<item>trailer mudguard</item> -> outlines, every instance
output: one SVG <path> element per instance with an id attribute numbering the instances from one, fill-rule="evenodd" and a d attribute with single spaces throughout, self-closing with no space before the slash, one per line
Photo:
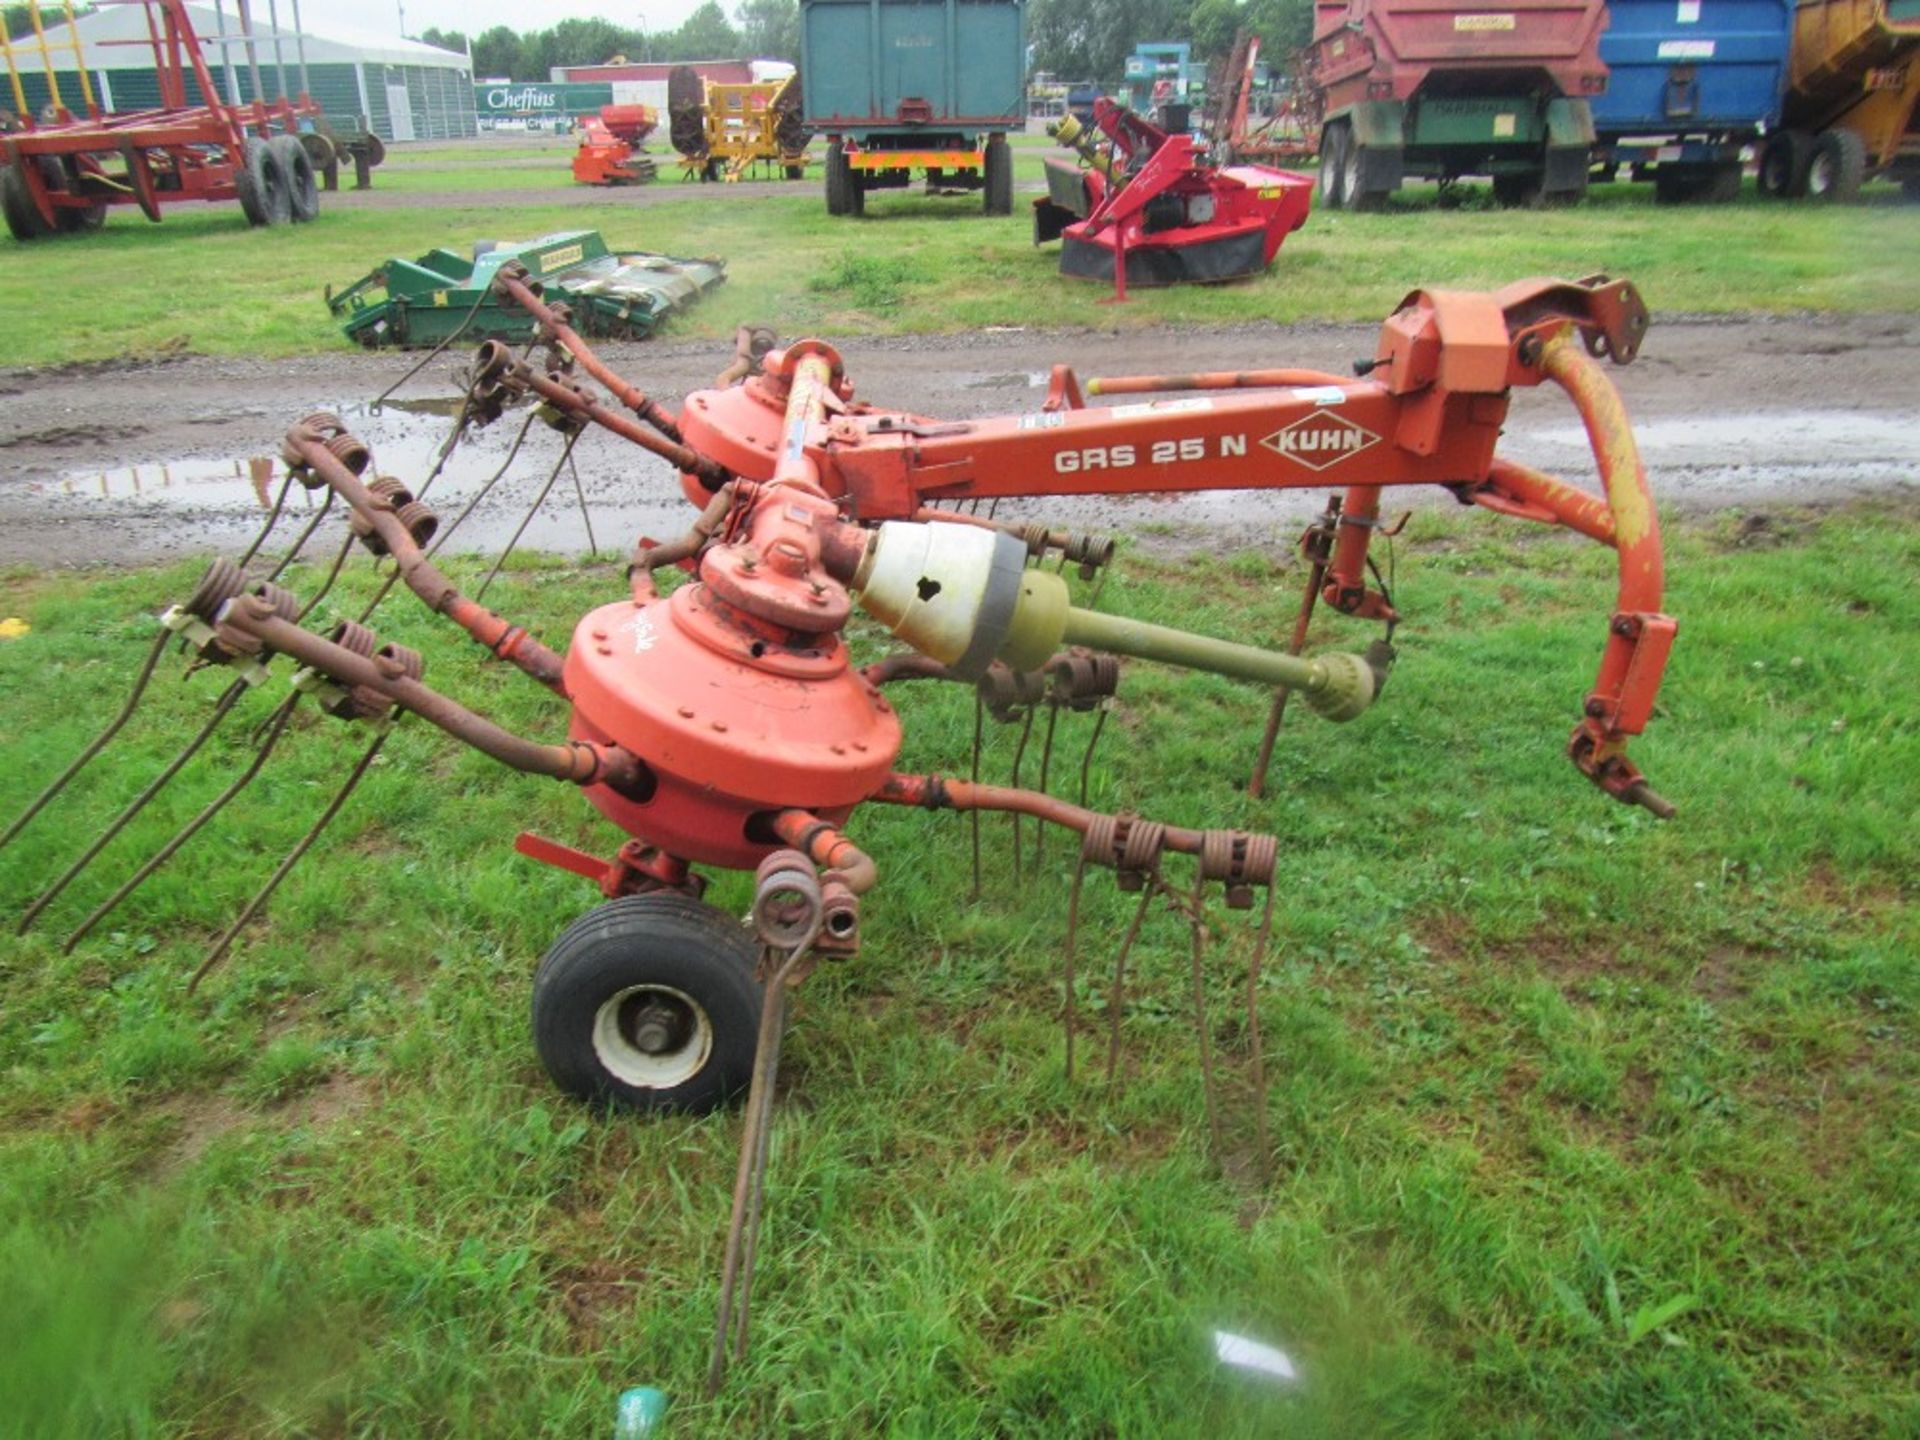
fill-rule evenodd
<path id="1" fill-rule="evenodd" d="M 1358 189 L 1363 194 L 1388 194 L 1404 184 L 1404 161 L 1406 106 L 1401 100 L 1358 102 L 1340 113 L 1348 120 L 1358 147 Z"/>
<path id="2" fill-rule="evenodd" d="M 1563 97 L 1548 101 L 1545 116 L 1547 137 L 1545 153 L 1543 189 L 1550 194 L 1579 189 L 1585 185 L 1596 137 L 1590 101 Z"/>

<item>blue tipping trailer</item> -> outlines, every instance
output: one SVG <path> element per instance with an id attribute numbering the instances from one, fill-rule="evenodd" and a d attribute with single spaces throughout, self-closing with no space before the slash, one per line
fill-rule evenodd
<path id="1" fill-rule="evenodd" d="M 987 215 L 1012 213 L 1012 164 L 1005 136 L 1025 124 L 1025 0 L 801 0 L 803 118 L 809 130 L 827 136 L 826 195 L 830 214 L 861 214 L 868 190 L 907 187 L 916 171 L 924 174 L 929 191 L 982 190 Z"/>
<path id="2" fill-rule="evenodd" d="M 1608 88 L 1591 102 L 1596 135 L 1595 160 L 1609 176 L 1624 164 L 1635 179 L 1652 178 L 1660 201 L 1729 200 L 1739 195 L 1742 149 L 1778 123 L 1792 40 L 1794 0 L 1609 0 L 1609 26 L 1600 39 L 1600 53 L 1609 70 Z"/>

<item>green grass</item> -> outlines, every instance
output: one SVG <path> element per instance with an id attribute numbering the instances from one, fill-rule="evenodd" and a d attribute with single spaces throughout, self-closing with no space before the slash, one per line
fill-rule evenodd
<path id="1" fill-rule="evenodd" d="M 784 333 L 900 333 L 1040 325 L 1122 328 L 1261 320 L 1380 320 L 1415 285 L 1492 288 L 1530 274 L 1622 273 L 1636 279 L 1656 313 L 1908 309 L 1920 304 L 1920 214 L 1883 186 L 1860 208 L 1772 204 L 1752 194 L 1735 206 L 1655 207 L 1649 186 L 1603 186 L 1573 211 L 1497 212 L 1476 192 L 1452 209 L 1417 196 L 1383 215 L 1315 214 L 1258 281 L 1135 293 L 1129 306 L 1105 306 L 1106 288 L 1059 277 L 1055 247 L 1034 249 L 1023 195 L 1012 218 L 986 220 L 972 197 L 930 198 L 916 192 L 873 194 L 865 219 L 827 217 L 816 172 L 777 197 L 679 182 L 677 166 L 662 166 L 674 199 L 637 208 L 625 196 L 571 185 L 565 145 L 404 149 L 376 174 L 376 187 L 402 193 L 477 193 L 471 207 L 326 211 L 315 225 L 249 232 L 234 206 L 177 208 L 158 226 L 119 211 L 98 235 L 0 246 L 0 306 L 41 319 L 0 335 L 0 365 L 45 364 L 172 352 L 285 356 L 346 348 L 320 300 L 323 285 L 343 286 L 389 256 L 591 226 L 622 246 L 728 259 L 730 283 L 674 324 L 672 334 L 728 337 L 739 322 L 776 323 Z M 858 277 L 834 281 L 847 256 L 883 258 L 896 274 L 878 302 Z M 482 203 L 477 192 L 496 187 L 551 193 L 551 199 L 506 207 Z M 1048 146 L 1030 136 L 1015 155 L 1019 178 L 1036 180 Z"/>
<path id="2" fill-rule="evenodd" d="M 910 812 L 860 812 L 852 828 L 882 864 L 858 960 L 821 969 L 799 994 L 769 1198 L 751 1359 L 713 1406 L 698 1399 L 739 1120 L 595 1117 L 549 1090 L 525 1033 L 531 966 L 593 892 L 510 851 L 520 827 L 603 850 L 612 837 L 575 796 L 403 727 L 340 822 L 196 1000 L 183 985 L 202 948 L 316 811 L 361 737 L 306 713 L 259 785 L 97 937 L 62 956 L 57 940 L 133 860 L 216 789 L 245 751 L 242 724 L 0 963 L 0 1413 L 20 1436 L 605 1434 L 621 1387 L 653 1382 L 674 1395 L 674 1435 L 1886 1435 L 1920 1428 L 1913 1359 L 1920 928 L 1914 920 L 1920 514 L 1860 505 L 1823 514 L 1670 523 L 1670 608 L 1683 627 L 1657 721 L 1636 754 L 1683 815 L 1665 826 L 1594 793 L 1560 757 L 1612 595 L 1605 551 L 1487 517 L 1421 518 L 1399 560 L 1403 660 L 1378 710 L 1343 730 L 1292 718 L 1268 803 L 1239 791 L 1265 703 L 1252 688 L 1132 666 L 1093 776 L 1096 799 L 1183 824 L 1258 824 L 1283 836 L 1275 955 L 1262 988 L 1274 1154 L 1253 1153 L 1238 1005 L 1247 931 L 1218 915 L 1209 976 L 1229 1117 L 1225 1176 L 1209 1165 L 1186 1008 L 1184 931 L 1165 913 L 1150 923 L 1125 1015 L 1125 1086 L 1062 1076 L 1057 967 L 1069 849 L 1055 837 L 1039 881 L 1009 876 L 1003 823 L 990 824 L 987 898 L 969 903 L 964 821 Z M 156 573 L 8 576 L 0 608 L 33 628 L 0 648 L 0 727 L 11 814 L 120 700 L 159 604 L 192 583 L 191 565 Z M 203 713 L 220 680 L 167 666 L 152 709 L 62 803 L 0 857 L 0 892 L 34 895 Z M 1210 570 L 1125 555 L 1105 608 L 1250 638 L 1284 635 L 1300 576 L 1279 533 Z M 429 651 L 428 679 L 526 732 L 558 734 L 558 705 L 395 601 L 382 631 Z M 551 639 L 622 586 L 617 568 L 527 557 L 489 598 Z M 963 768 L 972 709 L 963 693 L 909 686 L 904 768 Z M 1306 1377 L 1288 1394 L 1216 1370 L 1206 1337 L 1216 1325 L 1285 1346 Z M 1130 900 L 1091 884 L 1081 1003 L 1095 1050 L 1105 964 Z M 737 914 L 744 882 L 723 876 L 709 896 Z M 995 733 L 988 773 L 1006 766 L 1013 737 Z"/>

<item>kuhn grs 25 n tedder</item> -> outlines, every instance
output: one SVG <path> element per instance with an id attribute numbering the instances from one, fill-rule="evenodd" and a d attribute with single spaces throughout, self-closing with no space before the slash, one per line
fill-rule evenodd
<path id="1" fill-rule="evenodd" d="M 1649 719 L 1676 627 L 1662 611 L 1662 552 L 1654 509 L 1623 406 L 1596 358 L 1633 359 L 1648 318 L 1626 282 L 1527 280 L 1492 294 L 1415 291 L 1386 322 L 1359 379 L 1284 369 L 1086 380 L 1056 366 L 1044 405 L 1030 413 L 951 423 L 861 403 L 839 354 L 816 340 L 771 349 L 765 332 L 743 334 L 735 364 L 673 414 L 604 365 L 522 267 L 506 266 L 492 280 L 498 297 L 533 316 L 539 337 L 525 356 L 495 340 L 480 345 L 442 465 L 461 435 L 525 401 L 568 437 L 598 425 L 671 462 L 700 516 L 680 539 L 636 544 L 627 592 L 582 616 L 564 655 L 455 589 L 425 548 L 440 526 L 419 485 L 379 476 L 370 451 L 329 414 L 307 416 L 285 434 L 287 476 L 348 511 L 341 551 L 363 545 L 427 606 L 558 697 L 566 735 L 543 743 L 510 733 L 422 683 L 422 659 L 370 630 L 372 607 L 323 631 L 306 626 L 340 566 L 304 604 L 276 583 L 313 533 L 324 506 L 267 572 L 220 561 L 186 602 L 166 612 L 133 698 L 106 731 L 0 838 L 8 843 L 125 723 L 173 637 L 231 678 L 204 729 L 125 812 L 147 803 L 249 689 L 284 676 L 294 687 L 268 721 L 254 766 L 101 904 L 67 943 L 82 937 L 250 780 L 302 697 L 373 736 L 321 819 L 207 958 L 215 961 L 349 794 L 397 712 L 409 712 L 514 769 L 571 783 L 628 838 L 605 858 L 523 834 L 521 852 L 588 878 L 608 897 L 555 940 L 533 980 L 534 1040 L 553 1079 L 574 1094 L 637 1109 L 714 1107 L 750 1087 L 713 1376 L 744 1338 L 749 1277 L 787 995 L 819 955 L 852 955 L 883 868 L 855 839 L 863 804 L 1029 816 L 1076 833 L 1081 844 L 1068 907 L 1066 1053 L 1070 1072 L 1077 1028 L 1071 978 L 1082 881 L 1088 867 L 1107 868 L 1142 899 L 1113 969 L 1108 1063 L 1117 1044 L 1128 951 L 1150 903 L 1164 900 L 1193 925 L 1196 1027 L 1211 1119 L 1216 1100 L 1201 972 L 1209 887 L 1262 914 L 1250 964 L 1248 1030 L 1254 1094 L 1263 1094 L 1255 995 L 1274 899 L 1275 838 L 1090 811 L 1040 790 L 987 785 L 970 778 L 896 772 L 902 727 L 887 686 L 911 678 L 977 686 L 977 712 L 1024 719 L 1063 708 L 1105 714 L 1124 655 L 1203 669 L 1277 690 L 1254 788 L 1290 693 L 1328 720 L 1353 721 L 1377 700 L 1393 660 L 1394 600 L 1370 562 L 1385 486 L 1429 485 L 1508 516 L 1570 527 L 1619 552 L 1619 580 L 1596 680 L 1581 705 L 1568 752 L 1577 768 L 1615 798 L 1669 814 L 1626 753 Z M 1113 556 L 1110 542 L 997 520 L 977 507 L 1008 497 L 1342 486 L 1302 542 L 1310 573 L 1290 653 L 1203 637 L 1076 605 L 1064 567 L 1094 579 Z M 1512 388 L 1550 381 L 1568 393 L 1591 439 L 1604 493 L 1586 493 L 1495 454 Z M 1316 603 L 1387 627 L 1365 653 L 1299 654 Z M 702 902 L 698 866 L 757 870 L 751 930 Z M 857 605 L 910 648 L 863 668 L 851 665 L 842 635 Z M 124 817 L 28 908 L 24 930 L 118 831 Z M 1171 879 L 1168 855 L 1195 857 L 1188 883 Z M 663 595 L 655 576 L 674 566 L 692 577 Z"/>

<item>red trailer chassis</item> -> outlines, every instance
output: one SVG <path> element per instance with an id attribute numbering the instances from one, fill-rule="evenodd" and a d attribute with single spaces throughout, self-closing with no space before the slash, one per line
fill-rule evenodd
<path id="1" fill-rule="evenodd" d="M 298 137 L 301 121 L 319 124 L 323 114 L 308 96 L 238 105 L 223 101 L 183 0 L 97 0 L 102 4 L 140 4 L 146 9 L 148 40 L 100 43 L 150 44 L 162 103 L 155 109 L 108 115 L 93 94 L 77 37 L 52 48 L 73 49 L 83 115 L 76 115 L 60 91 L 49 59 L 47 81 L 52 97 L 46 119 L 22 113 L 18 130 L 0 136 L 0 210 L 17 239 L 97 228 L 110 205 L 134 205 L 156 223 L 165 205 L 187 201 L 240 201 L 251 225 L 310 219 L 319 207 L 313 161 Z M 189 102 L 188 78 L 196 84 L 205 103 Z"/>

